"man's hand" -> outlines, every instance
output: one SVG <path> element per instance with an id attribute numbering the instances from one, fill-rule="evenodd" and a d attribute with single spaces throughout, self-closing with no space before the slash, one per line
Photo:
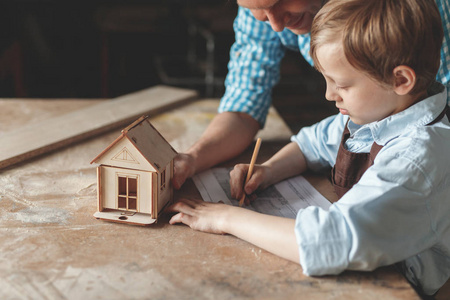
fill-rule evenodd
<path id="1" fill-rule="evenodd" d="M 173 187 L 178 190 L 184 183 L 188 178 L 192 177 L 195 173 L 195 160 L 190 154 L 179 153 L 174 160 L 174 176 L 172 180 Z"/>

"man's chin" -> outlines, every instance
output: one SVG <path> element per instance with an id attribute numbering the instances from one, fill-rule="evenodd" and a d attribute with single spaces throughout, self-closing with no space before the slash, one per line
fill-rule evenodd
<path id="1" fill-rule="evenodd" d="M 288 28 L 290 31 L 297 35 L 301 35 L 306 34 L 310 32 L 309 28 L 307 29 L 290 29 Z"/>

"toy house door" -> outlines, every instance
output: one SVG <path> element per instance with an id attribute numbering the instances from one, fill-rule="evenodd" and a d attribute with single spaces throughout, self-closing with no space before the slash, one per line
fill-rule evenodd
<path id="1" fill-rule="evenodd" d="M 99 175 L 101 184 L 99 189 L 100 191 L 99 205 L 100 211 L 104 209 L 112 209 L 124 211 L 128 211 L 148 214 L 152 214 L 153 192 L 153 172 L 142 171 L 106 166 L 100 166 Z"/>
<path id="2" fill-rule="evenodd" d="M 138 207 L 138 181 L 139 177 L 136 175 L 117 174 L 117 180 L 116 184 L 117 188 L 117 208 L 122 210 L 133 211 L 137 211 Z"/>

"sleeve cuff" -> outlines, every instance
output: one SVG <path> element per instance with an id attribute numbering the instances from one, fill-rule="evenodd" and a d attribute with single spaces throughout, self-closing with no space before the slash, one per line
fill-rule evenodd
<path id="1" fill-rule="evenodd" d="M 348 258 L 351 242 L 351 237 L 344 220 L 343 216 L 336 211 L 326 211 L 318 207 L 311 206 L 298 212 L 295 227 L 295 233 L 299 249 L 300 263 L 303 269 L 304 274 L 310 276 L 335 275 L 340 273 L 346 269 L 349 265 Z"/>

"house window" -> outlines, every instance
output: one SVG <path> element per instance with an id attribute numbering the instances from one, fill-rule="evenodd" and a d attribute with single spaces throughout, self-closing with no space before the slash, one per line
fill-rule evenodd
<path id="1" fill-rule="evenodd" d="M 137 210 L 137 199 L 138 181 L 138 177 L 136 176 L 121 175 L 117 175 L 118 197 L 118 208 L 128 210 Z"/>
<path id="2" fill-rule="evenodd" d="M 164 189 L 166 185 L 166 169 L 164 169 L 161 174 L 161 184 L 160 189 L 163 190 L 164 190 Z"/>

